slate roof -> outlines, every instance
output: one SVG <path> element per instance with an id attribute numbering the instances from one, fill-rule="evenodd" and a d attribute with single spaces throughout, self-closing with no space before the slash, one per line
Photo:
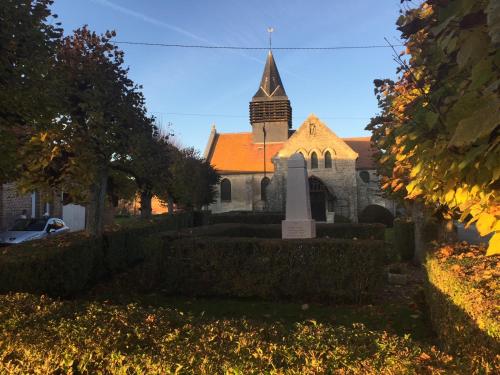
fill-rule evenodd
<path id="1" fill-rule="evenodd" d="M 231 174 L 232 173 L 262 173 L 264 170 L 264 149 L 262 143 L 254 144 L 252 141 L 252 132 L 245 132 L 243 133 L 216 133 L 208 155 L 208 159 L 213 166 L 221 173 Z M 356 162 L 356 169 L 375 169 L 375 164 L 372 157 L 373 153 L 370 143 L 370 137 L 359 137 L 357 138 L 342 138 L 359 156 Z M 271 173 L 274 172 L 274 165 L 271 160 L 281 149 L 286 142 L 266 143 L 266 171 Z"/>
<path id="2" fill-rule="evenodd" d="M 267 58 L 266 64 L 264 70 L 259 88 L 255 95 L 254 94 L 253 100 L 262 100 L 271 99 L 279 97 L 287 97 L 286 93 L 281 80 L 273 55 L 271 51 L 269 51 Z"/>

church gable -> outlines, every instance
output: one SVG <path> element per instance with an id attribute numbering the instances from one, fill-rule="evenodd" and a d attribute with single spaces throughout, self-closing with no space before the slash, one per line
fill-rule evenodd
<path id="1" fill-rule="evenodd" d="M 311 114 L 302 124 L 299 128 L 285 143 L 283 147 L 277 155 L 281 158 L 287 158 L 297 152 L 302 152 L 307 159 L 313 151 L 322 156 L 326 151 L 330 151 L 333 155 L 335 159 L 354 160 L 358 157 L 357 153 L 331 130 L 315 115 Z"/>

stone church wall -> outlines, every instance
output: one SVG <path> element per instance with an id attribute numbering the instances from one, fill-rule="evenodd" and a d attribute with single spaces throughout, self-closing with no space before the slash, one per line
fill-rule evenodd
<path id="1" fill-rule="evenodd" d="M 356 172 L 356 176 L 358 188 L 358 214 L 362 212 L 368 205 L 379 205 L 386 208 L 394 215 L 395 213 L 395 202 L 391 200 L 387 199 L 382 196 L 381 191 L 379 184 L 379 177 L 376 172 L 376 170 L 363 170 L 365 171 L 358 170 Z M 369 177 L 369 182 L 364 181 L 362 177 L 362 173 L 366 174 L 367 173 Z"/>
<path id="2" fill-rule="evenodd" d="M 357 222 L 357 182 L 355 170 L 355 160 L 345 159 L 347 160 L 333 160 L 332 168 L 324 168 L 324 162 L 321 158 L 317 169 L 310 169 L 310 160 L 307 160 L 308 166 L 308 177 L 314 176 L 320 179 L 337 198 L 337 204 L 333 211 L 347 217 L 353 222 Z M 271 181 L 269 196 L 269 210 L 276 211 L 283 211 L 286 204 L 286 187 L 287 159 L 283 158 L 275 158 L 275 173 Z"/>
<path id="3" fill-rule="evenodd" d="M 261 182 L 264 177 L 264 173 L 260 173 L 256 174 L 241 174 L 221 175 L 221 180 L 227 178 L 231 183 L 231 201 L 226 202 L 220 200 L 220 183 L 217 187 L 217 201 L 209 206 L 209 209 L 214 213 L 218 213 L 232 211 L 260 211 L 264 210 L 264 202 L 261 201 Z M 272 174 L 267 174 L 268 178 L 272 179 Z"/>

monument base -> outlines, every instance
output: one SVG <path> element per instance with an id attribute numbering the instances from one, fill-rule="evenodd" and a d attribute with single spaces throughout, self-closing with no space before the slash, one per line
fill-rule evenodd
<path id="1" fill-rule="evenodd" d="M 282 239 L 295 239 L 316 238 L 316 224 L 315 220 L 283 220 L 282 223 Z"/>

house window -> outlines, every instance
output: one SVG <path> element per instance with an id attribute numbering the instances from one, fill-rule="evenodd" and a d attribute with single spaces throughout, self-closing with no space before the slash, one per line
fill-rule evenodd
<path id="1" fill-rule="evenodd" d="M 332 168 L 332 157 L 330 152 L 328 151 L 327 150 L 324 157 L 325 167 L 326 168 Z"/>
<path id="2" fill-rule="evenodd" d="M 359 175 L 363 182 L 368 183 L 370 182 L 370 175 L 368 171 L 361 171 L 359 174 Z"/>
<path id="3" fill-rule="evenodd" d="M 313 152 L 311 155 L 311 169 L 317 169 L 318 167 L 318 158 L 316 152 Z"/>
<path id="4" fill-rule="evenodd" d="M 270 179 L 266 177 L 264 177 L 261 181 L 261 200 L 263 201 L 267 201 L 267 188 L 270 183 Z"/>
<path id="5" fill-rule="evenodd" d="M 220 193 L 221 201 L 225 201 L 227 202 L 231 201 L 231 183 L 228 178 L 224 178 L 221 182 L 220 185 L 220 189 L 221 195 Z"/>

